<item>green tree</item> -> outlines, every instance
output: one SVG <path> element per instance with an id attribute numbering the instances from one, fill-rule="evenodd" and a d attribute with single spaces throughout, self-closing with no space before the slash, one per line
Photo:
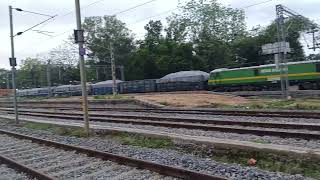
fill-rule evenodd
<path id="1" fill-rule="evenodd" d="M 43 62 L 36 58 L 27 58 L 21 62 L 21 66 L 19 70 L 17 72 L 17 87 L 20 88 L 36 88 L 47 85 L 46 84 L 46 66 Z"/>
<path id="2" fill-rule="evenodd" d="M 131 32 L 122 21 L 118 20 L 115 16 L 102 16 L 104 17 L 97 16 L 92 17 L 86 17 L 84 21 L 83 25 L 85 32 L 86 45 L 92 53 L 90 55 L 96 58 L 88 64 L 95 65 L 110 65 L 110 42 L 113 46 L 115 60 L 117 65 L 123 65 L 127 71 L 129 64 L 129 60 L 131 53 L 134 49 L 134 45 L 133 36 Z M 105 80 L 106 76 L 100 72 L 101 80 Z M 130 76 L 127 72 L 126 77 Z"/>
<path id="3" fill-rule="evenodd" d="M 8 70 L 4 69 L 1 68 L 0 71 L 0 88 L 2 89 L 6 89 L 7 87 L 7 83 L 8 73 L 10 73 Z M 9 84 L 11 82 L 9 78 Z M 11 76 L 8 77 L 10 78 Z M 11 88 L 11 85 L 10 86 Z"/>
<path id="4" fill-rule="evenodd" d="M 217 39 L 225 42 L 229 42 L 233 40 L 236 36 L 240 36 L 245 33 L 245 18 L 243 10 L 226 7 L 217 2 L 217 0 L 191 0 L 181 7 L 182 12 L 173 16 L 172 20 L 177 21 L 182 23 L 183 29 L 187 28 L 186 29 L 188 36 L 194 41 L 210 36 L 210 39 Z"/>
<path id="5" fill-rule="evenodd" d="M 168 37 L 173 39 L 178 42 L 190 41 L 193 45 L 196 56 L 192 58 L 193 64 L 197 64 L 197 66 L 191 65 L 203 70 L 209 71 L 216 68 L 223 67 L 228 65 L 235 64 L 235 55 L 232 46 L 233 41 L 246 35 L 245 17 L 243 10 L 226 7 L 218 3 L 217 0 L 192 0 L 182 6 L 181 5 L 182 12 L 174 15 L 168 18 L 169 24 L 167 31 Z"/>

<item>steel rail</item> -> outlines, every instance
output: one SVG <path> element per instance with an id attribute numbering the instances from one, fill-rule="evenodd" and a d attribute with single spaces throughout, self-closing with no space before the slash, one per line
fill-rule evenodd
<path id="1" fill-rule="evenodd" d="M 294 131 L 287 131 L 283 130 L 275 129 L 262 129 L 243 127 L 245 128 L 237 127 L 230 127 L 226 126 L 212 125 L 196 123 L 179 123 L 166 121 L 164 122 L 160 120 L 154 120 L 153 117 L 144 117 L 149 119 L 147 120 L 125 119 L 124 120 L 122 116 L 120 120 L 117 115 L 112 117 L 94 117 L 90 116 L 90 121 L 94 121 L 130 124 L 145 125 L 158 126 L 175 128 L 196 129 L 210 131 L 215 131 L 232 133 L 247 134 L 251 134 L 261 136 L 269 135 L 270 136 L 276 136 L 288 138 L 316 139 L 320 139 L 320 133 L 309 133 Z M 81 120 L 81 114 L 74 115 L 70 115 L 70 113 L 66 113 L 60 112 L 57 113 L 53 112 L 32 113 L 26 112 L 22 112 L 21 115 L 33 116 L 38 117 L 54 118 L 66 120 Z M 108 115 L 101 115 L 104 116 L 110 116 Z M 131 116 L 126 116 L 129 117 Z"/>
<path id="2" fill-rule="evenodd" d="M 162 122 L 163 121 L 176 122 L 183 123 L 181 122 L 190 123 L 210 124 L 219 125 L 233 125 L 248 126 L 268 128 L 277 128 L 281 127 L 283 129 L 302 129 L 320 131 L 320 124 L 311 123 L 288 123 L 266 122 L 243 121 L 231 120 L 220 120 L 212 119 L 188 118 L 168 117 L 150 116 L 126 115 L 118 114 L 120 115 L 110 114 L 104 114 L 90 113 L 91 120 L 99 121 L 104 119 L 99 119 L 100 117 L 106 119 L 114 118 L 131 119 L 135 119 L 153 121 L 158 121 Z M 21 109 L 20 112 L 27 113 L 43 113 L 56 115 L 75 116 L 80 116 L 83 114 L 79 112 L 64 112 L 40 111 Z M 11 112 L 11 110 L 5 109 L 0 109 L 0 113 L 2 111 Z M 320 123 L 320 119 L 319 122 Z"/>
<path id="3" fill-rule="evenodd" d="M 268 117 L 273 117 L 294 118 L 313 118 L 320 119 L 320 113 L 318 112 L 295 111 L 285 110 L 275 111 L 277 110 L 250 110 L 228 109 L 218 109 L 184 108 L 119 108 L 97 107 L 90 107 L 89 110 L 92 111 L 110 111 L 133 112 L 131 111 L 139 112 L 143 112 L 166 113 L 176 113 L 193 114 L 216 115 L 242 116 Z M 69 103 L 71 102 L 65 103 L 69 105 L 69 106 L 62 106 L 58 104 L 63 104 L 66 102 L 55 102 L 57 106 L 48 106 L 46 103 L 43 107 L 38 101 L 38 104 L 33 102 L 34 106 L 25 104 L 19 106 L 22 107 L 48 108 L 65 109 L 72 109 L 76 110 L 81 109 L 80 104 L 75 102 Z M 102 102 L 91 102 L 91 104 L 99 105 Z M 70 106 L 71 105 L 78 105 L 80 106 Z M 4 107 L 11 107 L 9 106 L 1 106 Z M 49 104 L 55 104 L 50 102 Z"/>
<path id="4" fill-rule="evenodd" d="M 36 170 L 30 167 L 28 167 L 10 158 L 0 155 L 0 162 L 1 162 L 8 165 L 10 167 L 14 169 L 17 169 L 18 171 L 26 173 L 28 176 L 39 179 L 40 180 L 56 180 L 56 178 L 55 177 L 51 177 L 42 173 L 42 172 Z"/>
<path id="5" fill-rule="evenodd" d="M 53 146 L 62 149 L 69 150 L 79 152 L 77 153 L 87 154 L 88 156 L 100 158 L 105 160 L 109 160 L 117 163 L 135 167 L 145 169 L 165 175 L 169 176 L 173 176 L 179 178 L 187 179 L 204 180 L 225 180 L 226 178 L 218 176 L 211 175 L 190 170 L 184 169 L 177 167 L 169 166 L 153 162 L 142 160 L 132 158 L 114 154 L 82 147 L 76 146 L 71 145 L 58 142 L 39 138 L 28 135 L 25 135 L 17 133 L 4 130 L 0 130 L 0 134 L 5 134 L 13 137 L 23 139 L 27 139 L 37 143 L 44 144 L 49 146 Z"/>

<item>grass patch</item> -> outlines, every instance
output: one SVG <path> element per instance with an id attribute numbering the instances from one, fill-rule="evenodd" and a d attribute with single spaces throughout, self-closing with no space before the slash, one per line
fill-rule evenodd
<path id="1" fill-rule="evenodd" d="M 300 174 L 306 177 L 312 177 L 310 178 L 320 179 L 320 163 L 319 158 L 315 158 L 311 155 L 308 157 L 302 157 L 283 154 L 278 154 L 277 152 L 271 153 L 260 151 L 236 149 L 237 148 L 222 148 L 211 146 L 207 146 L 192 144 L 179 144 L 172 147 L 175 149 L 186 153 L 190 153 L 201 157 L 210 158 L 216 161 L 226 163 L 232 163 L 239 164 L 244 166 L 248 166 L 247 161 L 252 158 L 258 160 L 255 166 L 257 168 L 274 172 L 282 172 L 290 174 Z M 265 143 L 267 142 L 257 140 L 257 143 Z"/>
<path id="2" fill-rule="evenodd" d="M 235 106 L 220 103 L 211 103 L 208 105 L 203 106 L 199 106 L 197 107 L 204 108 L 231 108 Z"/>
<path id="3" fill-rule="evenodd" d="M 164 102 L 159 102 L 159 104 L 166 106 L 170 105 L 169 104 L 168 102 L 162 101 Z"/>
<path id="4" fill-rule="evenodd" d="M 269 144 L 272 142 L 260 139 L 255 139 L 250 142 L 252 142 L 262 144 Z"/>
<path id="5" fill-rule="evenodd" d="M 32 97 L 19 97 L 19 100 L 36 100 L 34 101 L 41 100 L 45 100 L 50 98 L 47 96 L 34 96 Z"/>
<path id="6" fill-rule="evenodd" d="M 126 145 L 130 145 L 142 147 L 153 148 L 169 148 L 173 146 L 173 144 L 171 140 L 167 138 L 153 137 L 146 136 L 137 134 L 123 133 L 115 133 L 117 134 L 107 135 L 107 138 L 110 137 L 119 141 L 123 144 Z"/>
<path id="7" fill-rule="evenodd" d="M 104 99 L 116 99 L 114 100 L 121 99 L 128 99 L 133 98 L 133 97 L 125 95 L 117 94 L 115 95 L 94 95 L 93 98 L 94 99 L 98 100 L 101 99 L 99 100 Z"/>
<path id="8" fill-rule="evenodd" d="M 255 99 L 256 102 L 235 106 L 232 107 L 236 108 L 255 109 L 280 109 L 299 110 L 316 110 L 320 109 L 320 101 L 319 99 L 307 98 L 298 98 L 296 99 L 287 100 L 269 99 Z"/>
<path id="9" fill-rule="evenodd" d="M 66 127 L 58 126 L 50 124 L 40 123 L 35 123 L 27 122 L 22 125 L 22 127 L 29 128 L 29 129 L 44 130 L 52 132 L 59 135 L 68 136 L 82 137 L 86 137 L 86 135 L 83 129 L 82 128 Z"/>
<path id="10" fill-rule="evenodd" d="M 107 98 L 103 95 L 95 95 L 94 94 L 93 99 L 105 99 Z"/>
<path id="11" fill-rule="evenodd" d="M 269 153 L 265 153 L 261 152 L 251 154 L 246 152 L 236 152 L 236 153 L 232 151 L 226 154 L 217 154 L 210 157 L 215 160 L 227 163 L 235 163 L 244 165 L 248 165 L 247 164 L 248 159 L 253 158 L 257 160 L 256 167 L 270 171 L 277 172 L 282 172 L 290 174 L 301 174 L 307 177 L 311 177 L 316 179 L 320 179 L 320 165 L 319 161 L 311 158 L 297 159 L 292 159 L 292 157 L 281 156 L 277 156 L 273 154 Z"/>

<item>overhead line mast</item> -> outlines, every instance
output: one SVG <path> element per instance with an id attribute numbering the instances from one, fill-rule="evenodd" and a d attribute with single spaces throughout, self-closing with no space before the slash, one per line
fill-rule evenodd
<path id="1" fill-rule="evenodd" d="M 307 19 L 307 18 L 280 4 L 276 6 L 276 13 L 277 19 L 276 17 L 277 27 L 277 34 L 279 46 L 278 45 L 279 49 L 278 55 L 280 68 L 281 88 L 283 93 L 284 98 L 290 99 L 290 92 L 289 88 L 290 84 L 289 85 L 288 70 L 288 66 L 287 64 L 288 60 L 286 56 L 287 56 L 287 49 L 286 44 L 287 30 L 291 27 L 286 28 L 284 20 L 285 20 L 285 15 L 293 17 L 297 19 Z"/>

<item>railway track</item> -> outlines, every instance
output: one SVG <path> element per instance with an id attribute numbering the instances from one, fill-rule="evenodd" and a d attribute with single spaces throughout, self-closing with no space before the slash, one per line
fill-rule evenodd
<path id="1" fill-rule="evenodd" d="M 226 178 L 206 174 L 175 167 L 163 165 L 156 163 L 127 157 L 81 147 L 61 143 L 30 136 L 2 130 L 0 130 L 0 160 L 9 164 L 13 167 L 21 170 L 30 176 L 39 179 L 49 180 L 58 179 L 114 179 L 169 179 L 205 179 L 212 179 L 221 180 Z"/>
<path id="2" fill-rule="evenodd" d="M 98 107 L 90 107 L 89 110 L 92 111 L 108 111 L 131 112 L 142 112 L 165 113 L 181 113 L 185 114 L 206 115 L 220 115 L 239 116 L 243 116 L 266 117 L 272 117 L 293 118 L 311 118 L 320 119 L 320 112 L 312 111 L 300 111 L 294 110 L 296 111 L 286 110 L 251 110 L 231 109 L 227 109 L 193 108 L 120 108 Z M 41 104 L 33 105 L 20 105 L 21 108 L 42 108 L 49 109 L 72 110 L 81 110 L 80 103 L 74 103 L 76 104 L 60 105 L 52 105 L 50 106 Z M 4 108 L 11 108 L 11 106 L 1 106 Z M 95 103 L 90 104 L 95 106 Z"/>
<path id="3" fill-rule="evenodd" d="M 200 130 L 226 132 L 230 133 L 249 134 L 263 136 L 267 135 L 272 136 L 277 136 L 287 138 L 319 139 L 320 139 L 320 124 L 312 123 L 286 123 L 264 122 L 245 121 L 229 120 L 214 120 L 204 119 L 186 118 L 168 117 L 152 116 L 130 115 L 106 114 L 90 113 L 90 120 L 93 121 L 123 124 L 148 125 L 154 126 L 176 128 L 195 129 Z M 82 121 L 82 112 L 72 112 L 64 111 L 58 112 L 43 110 L 20 109 L 20 115 L 24 115 L 30 117 L 44 117 L 50 119 L 73 120 Z M 10 109 L 1 109 L 1 111 L 11 114 L 14 112 Z"/>

